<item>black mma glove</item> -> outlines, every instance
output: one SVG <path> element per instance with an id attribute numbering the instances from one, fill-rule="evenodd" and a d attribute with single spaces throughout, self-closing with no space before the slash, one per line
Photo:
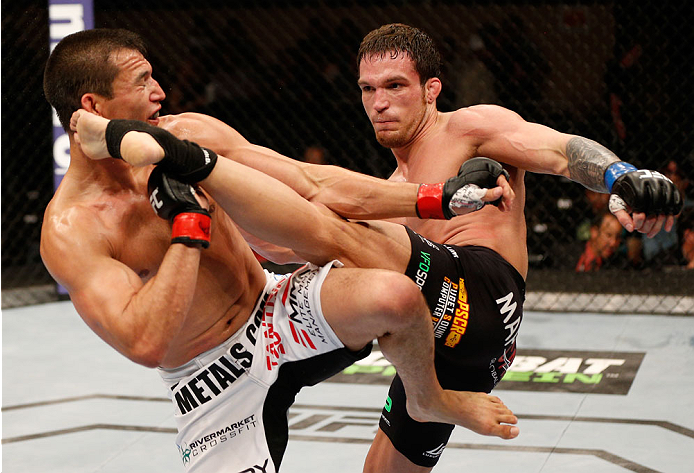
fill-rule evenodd
<path id="1" fill-rule="evenodd" d="M 164 150 L 165 156 L 158 164 L 164 168 L 165 172 L 185 182 L 195 183 L 203 180 L 212 172 L 217 160 L 217 155 L 211 150 L 201 147 L 196 143 L 185 140 L 180 140 L 166 130 L 138 120 L 129 120 L 115 119 L 109 121 L 106 129 L 105 136 L 108 152 L 114 158 L 123 159 L 120 152 L 121 141 L 126 133 L 130 131 L 136 131 L 145 132 L 152 136 Z"/>
<path id="2" fill-rule="evenodd" d="M 678 188 L 670 179 L 657 171 L 639 170 L 633 165 L 622 162 L 617 162 L 609 166 L 605 173 L 605 181 L 607 188 L 613 195 L 610 199 L 610 209 L 613 213 L 617 210 L 624 209 L 628 206 L 632 212 L 642 212 L 648 215 L 678 215 L 683 206 L 683 200 Z"/>
<path id="3" fill-rule="evenodd" d="M 210 243 L 211 218 L 209 212 L 200 205 L 195 196 L 195 189 L 189 184 L 184 183 L 166 175 L 161 167 L 155 167 L 148 180 L 148 192 L 151 205 L 157 215 L 162 218 L 172 221 L 172 243 L 199 244 L 204 248 L 208 248 Z"/>
<path id="4" fill-rule="evenodd" d="M 456 177 L 448 179 L 445 183 L 429 184 L 421 184 L 418 189 L 416 211 L 419 218 L 450 219 L 456 216 L 455 208 L 471 208 L 478 210 L 488 203 L 497 206 L 501 203 L 501 198 L 491 202 L 484 202 L 480 199 L 485 193 L 480 190 L 497 187 L 497 179 L 502 174 L 509 180 L 509 174 L 499 163 L 491 159 L 482 157 L 475 157 L 462 164 Z"/>

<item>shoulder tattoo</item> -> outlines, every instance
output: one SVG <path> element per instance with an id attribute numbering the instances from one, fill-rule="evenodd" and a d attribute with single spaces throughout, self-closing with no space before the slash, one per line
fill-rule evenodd
<path id="1" fill-rule="evenodd" d="M 620 160 L 613 152 L 596 142 L 582 137 L 574 137 L 567 143 L 566 152 L 568 159 L 568 169 L 571 180 L 577 182 L 594 191 L 606 193 L 608 190 L 604 181 L 604 174 L 609 165 Z"/>

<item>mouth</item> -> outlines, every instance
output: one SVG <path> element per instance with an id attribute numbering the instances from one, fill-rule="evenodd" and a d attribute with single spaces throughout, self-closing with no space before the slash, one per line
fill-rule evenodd
<path id="1" fill-rule="evenodd" d="M 394 120 L 385 120 L 381 119 L 373 122 L 373 126 L 378 129 L 391 128 L 391 127 L 396 125 L 398 121 Z"/>
<path id="2" fill-rule="evenodd" d="M 160 110 L 157 110 L 156 112 L 149 117 L 148 116 L 147 121 L 157 123 L 160 114 Z"/>

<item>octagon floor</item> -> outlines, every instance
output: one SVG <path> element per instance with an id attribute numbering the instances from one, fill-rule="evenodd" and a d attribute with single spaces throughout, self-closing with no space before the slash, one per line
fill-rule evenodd
<path id="1" fill-rule="evenodd" d="M 520 417 L 521 436 L 511 441 L 493 440 L 458 427 L 434 472 L 559 472 L 563 473 L 662 472 L 694 472 L 694 318 L 690 316 L 526 312 L 519 339 L 519 354 L 513 369 L 494 392 Z M 131 363 L 98 339 L 79 318 L 70 302 L 59 302 L 2 311 L 2 470 L 6 473 L 184 472 L 175 446 L 172 408 L 157 373 Z M 359 472 L 376 427 L 392 369 L 377 353 L 329 381 L 302 391 L 290 413 L 290 442 L 282 466 L 282 473 Z"/>

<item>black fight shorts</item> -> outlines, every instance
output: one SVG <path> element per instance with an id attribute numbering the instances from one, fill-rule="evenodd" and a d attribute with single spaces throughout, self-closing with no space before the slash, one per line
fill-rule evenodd
<path id="1" fill-rule="evenodd" d="M 477 246 L 462 247 L 433 243 L 407 228 L 411 242 L 412 254 L 406 273 L 421 289 L 431 310 L 435 336 L 435 367 L 440 384 L 446 389 L 489 393 L 501 379 L 515 357 L 517 336 L 522 317 L 522 307 L 525 296 L 525 282 L 514 267 L 493 250 Z M 454 426 L 449 424 L 417 422 L 407 415 L 405 390 L 397 374 L 391 385 L 379 426 L 386 433 L 397 450 L 415 464 L 430 468 L 436 464 L 450 437 Z"/>

